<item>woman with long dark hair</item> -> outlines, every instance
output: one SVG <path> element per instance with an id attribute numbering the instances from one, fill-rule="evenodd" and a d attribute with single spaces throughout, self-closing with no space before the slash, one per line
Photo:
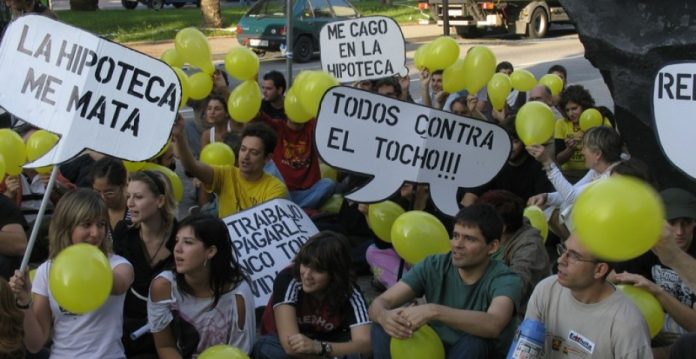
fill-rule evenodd
<path id="1" fill-rule="evenodd" d="M 212 216 L 199 214 L 185 218 L 180 224 L 173 253 L 175 269 L 171 271 L 164 271 L 152 281 L 148 303 L 148 320 L 159 358 L 188 358 L 197 356 L 208 347 L 219 344 L 232 345 L 248 353 L 253 345 L 255 332 L 254 300 L 248 281 L 232 252 L 231 241 L 227 227 L 222 220 Z"/>
<path id="2" fill-rule="evenodd" d="M 294 357 L 306 355 L 319 355 L 327 357 L 358 357 L 371 352 L 370 341 L 370 322 L 364 297 L 355 283 L 351 270 L 350 247 L 347 240 L 343 235 L 329 231 L 322 231 L 309 239 L 299 251 L 292 265 L 279 273 L 275 281 L 272 297 L 264 313 L 262 324 L 262 334 L 266 335 L 259 339 L 254 348 L 253 357 L 273 359 Z"/>

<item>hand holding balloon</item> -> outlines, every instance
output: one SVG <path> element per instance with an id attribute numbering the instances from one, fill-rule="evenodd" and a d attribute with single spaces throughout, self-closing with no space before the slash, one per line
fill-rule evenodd
<path id="1" fill-rule="evenodd" d="M 425 304 L 421 305 L 416 305 L 407 307 L 401 312 L 401 316 L 407 320 L 409 327 L 412 331 L 418 330 L 422 326 L 428 322 L 435 319 L 436 315 L 437 315 L 436 308 L 433 304 Z"/>
<path id="2" fill-rule="evenodd" d="M 378 320 L 378 322 L 389 336 L 399 339 L 405 339 L 409 338 L 413 335 L 413 331 L 410 326 L 408 321 L 402 314 L 404 307 L 391 310 L 385 310 Z"/>

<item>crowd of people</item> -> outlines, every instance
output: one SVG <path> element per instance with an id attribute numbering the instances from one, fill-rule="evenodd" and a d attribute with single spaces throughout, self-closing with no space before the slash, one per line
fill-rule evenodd
<path id="1" fill-rule="evenodd" d="M 344 200 L 336 211 L 325 210 L 327 201 L 361 186 L 370 178 L 353 173 L 341 173 L 335 178 L 321 175 L 321 162 L 313 139 L 317 119 L 298 124 L 285 114 L 283 98 L 288 86 L 282 72 L 270 71 L 258 79 L 264 98 L 256 120 L 242 125 L 228 114 L 229 81 L 224 71 L 216 70 L 212 76 L 214 87 L 207 99 L 188 102 L 195 116 L 188 120 L 179 115 L 171 132 L 171 146 L 151 161 L 174 170 L 185 187 L 184 199 L 177 203 L 171 178 L 153 169 L 129 171 L 122 160 L 89 150 L 61 166 L 52 193 L 46 193 L 48 175 L 31 169 L 5 176 L 0 193 L 0 357 L 26 358 L 194 358 L 217 343 L 235 346 L 255 358 L 317 357 L 390 358 L 390 339 L 410 339 L 419 328 L 430 324 L 443 343 L 447 358 L 504 358 L 521 320 L 536 319 L 546 325 L 545 358 L 688 358 L 694 353 L 696 338 L 696 245 L 692 244 L 696 225 L 696 196 L 685 189 L 660 187 L 640 160 L 630 156 L 608 108 L 597 108 L 604 116 L 603 125 L 582 131 L 579 121 L 582 111 L 596 107 L 591 93 L 580 85 L 566 85 L 569 73 L 558 64 L 547 70 L 563 79 L 564 89 L 556 96 L 542 83 L 526 92 L 511 91 L 502 110 L 493 109 L 485 88 L 477 93 L 446 93 L 442 86 L 442 71 L 420 71 L 420 94 L 412 93 L 408 76 L 357 82 L 354 87 L 467 117 L 500 125 L 509 134 L 512 145 L 509 158 L 494 180 L 478 188 L 458 188 L 459 212 L 452 218 L 437 209 L 427 184 L 406 183 L 388 199 L 405 209 L 431 212 L 451 231 L 450 253 L 430 256 L 412 266 L 404 262 L 391 244 L 375 236 L 365 219 L 370 205 Z M 666 209 L 666 224 L 660 239 L 651 251 L 627 262 L 613 263 L 588 251 L 570 219 L 575 200 L 589 184 L 613 175 L 633 176 L 659 191 Z M 278 197 L 288 199 L 302 207 L 321 231 L 307 240 L 288 267 L 277 273 L 269 303 L 257 314 L 249 277 L 233 254 L 232 238 L 222 219 Z M 48 287 L 50 265 L 62 249 L 79 242 L 94 245 L 108 257 L 114 283 L 107 301 L 94 312 L 76 315 L 61 307 Z M 516 132 L 515 115 L 525 103 L 539 100 L 551 108 L 556 118 L 554 135 L 546 144 L 525 146 Z M 621 283 L 643 288 L 655 296 L 665 313 L 665 325 L 652 339 L 642 313 L 615 285 Z M 18 270 L 41 200 L 47 194 L 51 201 L 29 261 L 37 268 L 33 279 Z M 200 160 L 201 150 L 215 141 L 227 144 L 236 155 L 236 163 L 209 165 Z M 551 232 L 547 240 L 522 216 L 527 204 L 545 208 Z M 355 279 L 358 274 L 372 275 L 372 286 L 382 293 L 369 302 Z M 38 129 L 14 120 L 10 126 L 26 139 Z M 514 65 L 503 60 L 495 71 L 511 75 Z"/>

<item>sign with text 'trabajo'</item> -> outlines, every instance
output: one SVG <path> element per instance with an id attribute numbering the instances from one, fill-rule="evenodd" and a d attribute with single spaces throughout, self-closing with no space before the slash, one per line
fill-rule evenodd
<path id="1" fill-rule="evenodd" d="M 694 139 L 694 133 L 696 133 L 696 124 L 694 118 L 696 111 L 696 62 L 685 62 L 666 65 L 659 70 L 654 81 L 653 107 L 654 119 L 654 127 L 660 144 L 666 157 L 678 168 L 693 179 L 696 179 L 696 162 L 693 154 L 696 149 Z"/>
<path id="2" fill-rule="evenodd" d="M 224 219 L 233 242 L 233 249 L 240 265 L 251 278 L 251 287 L 257 307 L 266 306 L 273 290 L 273 284 L 278 272 L 288 266 L 307 239 L 318 232 L 316 226 L 301 208 L 293 202 L 283 199 L 275 199 L 230 216 Z"/>
<path id="3" fill-rule="evenodd" d="M 495 177 L 507 160 L 511 147 L 511 142 L 505 130 L 498 125 L 437 110 L 425 106 L 406 102 L 349 87 L 334 87 L 327 92 L 322 99 L 316 127 L 315 140 L 320 156 L 328 165 L 350 171 L 374 176 L 372 180 L 363 187 L 345 197 L 351 200 L 370 203 L 382 201 L 398 190 L 404 181 L 430 184 L 430 194 L 438 208 L 446 214 L 455 215 L 458 210 L 456 195 L 458 187 L 470 188 L 485 184 Z"/>
<path id="4" fill-rule="evenodd" d="M 392 18 L 381 16 L 372 16 L 333 22 L 324 25 L 320 33 L 321 57 L 322 69 L 330 73 L 338 80 L 343 83 L 371 79 L 377 79 L 394 75 L 406 76 L 409 69 L 405 66 L 406 60 L 404 38 L 400 27 Z"/>
<path id="5" fill-rule="evenodd" d="M 39 15 L 26 15 L 12 22 L 6 30 L 0 49 L 0 79 L 3 89 L 0 93 L 0 106 L 31 124 L 62 136 L 58 144 L 45 155 L 26 167 L 37 167 L 60 163 L 78 154 L 86 148 L 131 161 L 141 161 L 152 157 L 166 144 L 181 101 L 181 87 L 174 71 L 165 63 L 72 26 Z"/>

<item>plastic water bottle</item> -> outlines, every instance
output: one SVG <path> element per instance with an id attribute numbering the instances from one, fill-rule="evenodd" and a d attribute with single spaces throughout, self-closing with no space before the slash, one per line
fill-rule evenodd
<path id="1" fill-rule="evenodd" d="M 544 345 L 545 339 L 545 327 L 543 323 L 537 320 L 531 319 L 525 319 L 518 328 L 506 358 L 509 359 L 539 359 L 543 358 Z"/>

